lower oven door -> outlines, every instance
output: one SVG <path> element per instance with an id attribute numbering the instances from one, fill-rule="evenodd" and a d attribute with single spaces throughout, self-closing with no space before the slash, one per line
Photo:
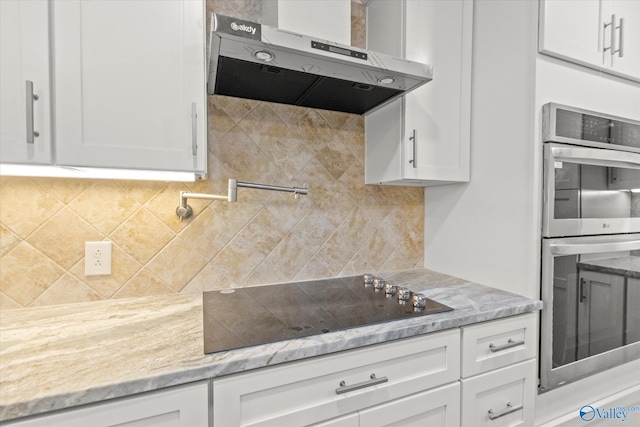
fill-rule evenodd
<path id="1" fill-rule="evenodd" d="M 575 236 L 640 232 L 640 153 L 551 143 L 545 143 L 544 148 L 544 170 L 543 237 L 552 237 Z"/>
<path id="2" fill-rule="evenodd" d="M 542 299 L 544 303 L 541 318 L 540 384 L 543 391 L 600 371 L 640 358 L 640 253 L 640 233 L 618 235 L 544 239 L 542 243 Z"/>

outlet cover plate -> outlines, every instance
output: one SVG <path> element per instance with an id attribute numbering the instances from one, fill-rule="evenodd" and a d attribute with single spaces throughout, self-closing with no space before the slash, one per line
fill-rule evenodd
<path id="1" fill-rule="evenodd" d="M 85 276 L 106 275 L 111 275 L 111 264 L 112 242 L 108 241 L 101 241 L 99 242 L 85 242 Z"/>

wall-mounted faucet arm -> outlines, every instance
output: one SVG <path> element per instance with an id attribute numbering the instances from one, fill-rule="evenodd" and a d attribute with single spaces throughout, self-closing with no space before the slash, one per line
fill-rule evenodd
<path id="1" fill-rule="evenodd" d="M 285 187 L 262 184 L 243 182 L 239 182 L 235 179 L 229 179 L 228 184 L 228 193 L 226 196 L 200 193 L 193 193 L 181 191 L 179 205 L 176 209 L 176 213 L 180 220 L 191 217 L 193 213 L 193 209 L 187 203 L 187 199 L 224 200 L 231 202 L 237 202 L 237 188 L 240 187 L 250 188 L 266 190 L 290 192 L 294 193 L 294 197 L 298 199 L 300 194 L 307 195 L 308 191 L 306 187 Z"/>

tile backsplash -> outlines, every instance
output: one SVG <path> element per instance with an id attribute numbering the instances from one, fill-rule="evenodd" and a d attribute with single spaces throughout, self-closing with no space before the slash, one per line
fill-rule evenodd
<path id="1" fill-rule="evenodd" d="M 424 194 L 421 188 L 364 185 L 364 118 L 360 116 L 218 96 L 208 96 L 208 180 L 191 183 L 177 183 L 0 177 L 0 309 L 7 309 L 169 293 L 200 292 L 216 288 L 233 287 L 423 267 Z M 228 179 L 286 186 L 308 185 L 309 194 L 295 201 L 291 194 L 238 188 L 238 202 L 189 200 L 195 216 L 181 223 L 175 213 L 180 190 L 226 194 Z M 84 277 L 84 241 L 113 241 L 112 275 Z M 209 0 L 206 8 L 250 20 L 260 21 L 260 1 L 241 0 Z M 362 4 L 354 3 L 354 44 L 363 43 Z"/>

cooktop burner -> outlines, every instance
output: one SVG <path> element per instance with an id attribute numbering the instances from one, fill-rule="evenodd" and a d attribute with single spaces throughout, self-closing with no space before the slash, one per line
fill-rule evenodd
<path id="1" fill-rule="evenodd" d="M 203 292 L 203 303 L 204 352 L 210 353 L 314 335 L 372 324 L 448 311 L 453 309 L 395 284 L 387 283 L 384 279 L 367 274 L 363 276 L 357 276 L 215 291 Z"/>

